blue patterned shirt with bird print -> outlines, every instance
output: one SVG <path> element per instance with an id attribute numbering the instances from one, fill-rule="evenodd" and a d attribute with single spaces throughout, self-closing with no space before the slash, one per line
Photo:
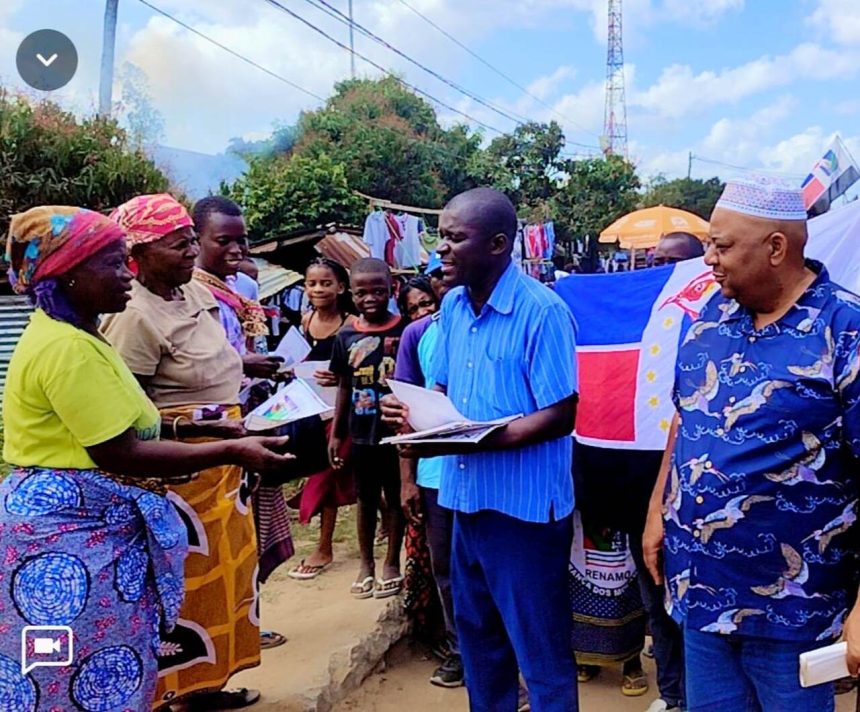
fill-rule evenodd
<path id="1" fill-rule="evenodd" d="M 838 636 L 852 597 L 848 589 L 854 585 L 852 531 L 856 515 L 860 444 L 860 299 L 831 281 L 823 265 L 809 260 L 806 265 L 817 274 L 815 281 L 779 321 L 756 330 L 752 314 L 735 301 L 716 295 L 688 331 L 677 358 L 673 399 L 679 414 L 679 428 L 664 502 L 667 607 L 678 622 L 699 631 L 773 639 L 828 642 Z"/>

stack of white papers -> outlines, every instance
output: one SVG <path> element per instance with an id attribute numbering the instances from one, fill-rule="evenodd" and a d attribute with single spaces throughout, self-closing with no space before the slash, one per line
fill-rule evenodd
<path id="1" fill-rule="evenodd" d="M 844 678 L 849 676 L 846 660 L 847 648 L 847 643 L 843 641 L 807 652 L 800 655 L 800 684 L 804 688 Z"/>
<path id="2" fill-rule="evenodd" d="M 388 385 L 397 399 L 409 407 L 409 424 L 416 432 L 382 439 L 382 444 L 438 444 L 455 442 L 477 444 L 489 434 L 522 417 L 520 414 L 485 422 L 472 421 L 464 417 L 445 394 L 406 383 L 389 379 Z"/>

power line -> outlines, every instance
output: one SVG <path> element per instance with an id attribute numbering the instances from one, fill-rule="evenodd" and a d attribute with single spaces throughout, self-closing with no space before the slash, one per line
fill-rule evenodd
<path id="1" fill-rule="evenodd" d="M 407 82 L 386 68 L 358 52 L 353 52 L 356 56 L 380 71 L 392 78 L 403 86 L 425 97 L 432 102 L 450 111 L 460 115 L 472 122 L 482 127 L 499 134 L 504 134 L 505 132 L 464 112 L 453 107 L 425 91 Z M 309 28 L 326 39 L 348 52 L 352 52 L 349 47 L 297 13 L 282 5 L 276 0 L 265 0 L 265 1 L 296 19 Z"/>
<path id="2" fill-rule="evenodd" d="M 290 86 L 303 93 L 321 101 L 326 102 L 324 98 L 274 72 L 243 55 L 240 54 L 229 47 L 208 36 L 189 25 L 152 4 L 146 0 L 138 0 L 140 2 L 161 15 L 169 19 L 189 31 L 225 51 L 244 62 L 264 72 L 270 76 Z"/>
<path id="3" fill-rule="evenodd" d="M 165 11 L 145 0 L 139 0 L 142 4 L 203 39 L 253 67 L 309 96 L 319 100 L 325 104 L 327 100 L 315 93 L 297 84 L 252 60 L 184 22 Z M 429 148 L 441 154 L 454 158 L 461 158 L 460 154 L 447 150 L 433 141 L 426 141 L 409 136 L 391 127 L 376 125 L 377 129 L 388 131 L 409 142 Z M 359 124 L 364 123 L 335 107 L 329 107 L 335 112 Z"/>
<path id="4" fill-rule="evenodd" d="M 518 124 L 531 122 L 528 117 L 501 109 L 490 101 L 486 100 L 436 72 L 392 45 L 387 41 L 340 11 L 325 0 L 304 0 L 316 9 L 323 11 L 329 16 L 350 27 L 358 30 L 361 34 L 387 49 L 441 82 L 506 119 Z"/>
<path id="5" fill-rule="evenodd" d="M 325 104 L 326 99 L 262 65 L 177 18 L 146 0 L 139 0 L 142 4 L 209 43 L 215 46 L 273 78 Z M 434 141 L 422 140 L 405 134 L 391 127 L 376 125 L 376 128 L 388 131 L 411 143 L 428 148 L 440 154 L 453 158 L 462 158 L 461 154 L 446 149 Z M 331 110 L 358 124 L 365 123 L 360 120 L 331 105 Z M 583 158 L 582 154 L 563 153 L 559 156 L 577 159 Z M 565 142 L 574 145 L 597 150 L 597 148 L 574 142 Z"/>
<path id="6" fill-rule="evenodd" d="M 405 0 L 398 1 L 424 21 L 489 69 L 560 118 L 583 132 L 599 139 L 599 135 L 558 111 L 552 106 L 523 86 L 479 55 L 462 42 L 411 5 Z"/>
<path id="7" fill-rule="evenodd" d="M 801 179 L 804 177 L 797 174 L 788 174 L 770 169 L 762 168 L 754 168 L 747 166 L 742 166 L 700 156 L 696 155 L 691 155 L 691 160 L 703 163 L 721 166 L 748 173 L 765 173 L 785 178 Z"/>

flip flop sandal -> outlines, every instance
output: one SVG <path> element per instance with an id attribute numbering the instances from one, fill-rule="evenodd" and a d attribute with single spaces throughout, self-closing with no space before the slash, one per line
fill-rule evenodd
<path id="1" fill-rule="evenodd" d="M 225 690 L 214 693 L 203 693 L 197 699 L 193 698 L 188 710 L 195 712 L 207 712 L 214 709 L 223 710 L 241 709 L 255 704 L 262 698 L 259 690 L 244 688 L 232 690 Z"/>
<path id="2" fill-rule="evenodd" d="M 380 578 L 376 580 L 376 585 L 372 595 L 376 599 L 382 599 L 398 595 L 401 591 L 403 586 L 404 576 L 401 575 L 390 579 L 384 579 Z"/>
<path id="3" fill-rule="evenodd" d="M 624 675 L 621 690 L 623 695 L 629 697 L 638 697 L 644 695 L 648 692 L 649 688 L 648 679 L 644 671 L 633 675 Z"/>
<path id="4" fill-rule="evenodd" d="M 300 564 L 289 571 L 287 575 L 296 580 L 309 580 L 315 578 L 331 565 L 331 562 L 321 565 L 307 565 L 303 559 Z"/>
<path id="5" fill-rule="evenodd" d="M 260 636 L 260 645 L 261 649 L 270 649 L 278 647 L 285 644 L 287 642 L 287 638 L 281 634 L 273 631 L 261 631 Z"/>
<path id="6" fill-rule="evenodd" d="M 352 584 L 350 592 L 353 597 L 360 600 L 371 598 L 374 596 L 374 576 L 367 576 L 361 581 L 356 581 Z"/>

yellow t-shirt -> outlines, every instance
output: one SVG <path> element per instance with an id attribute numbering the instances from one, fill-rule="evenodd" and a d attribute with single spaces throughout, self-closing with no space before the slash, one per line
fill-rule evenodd
<path id="1" fill-rule="evenodd" d="M 33 315 L 16 348 L 9 366 L 3 404 L 5 439 L 3 455 L 5 461 L 17 466 L 80 469 L 96 468 L 85 448 L 109 441 L 133 426 L 140 440 L 157 440 L 160 430 L 160 415 L 120 357 L 108 344 L 68 324 L 50 318 L 38 309 Z"/>

